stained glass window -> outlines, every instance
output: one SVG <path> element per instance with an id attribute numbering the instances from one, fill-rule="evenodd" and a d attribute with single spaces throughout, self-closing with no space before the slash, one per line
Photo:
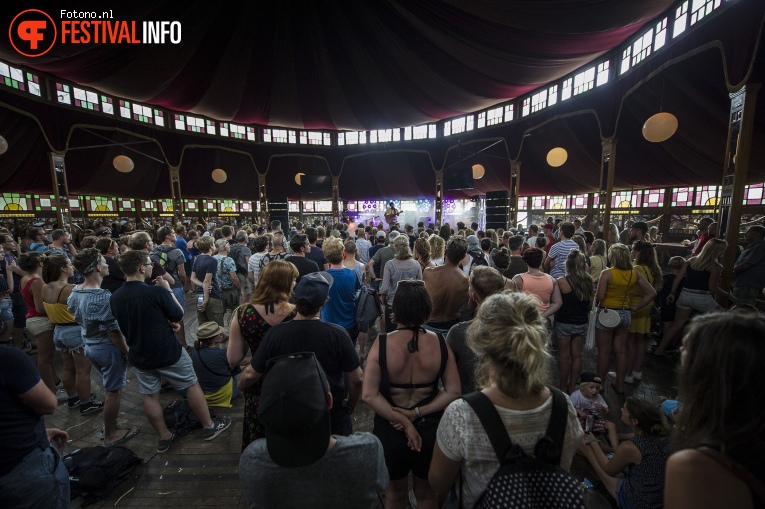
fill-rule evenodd
<path id="1" fill-rule="evenodd" d="M 299 202 L 297 201 L 289 201 L 289 212 L 298 212 L 300 211 L 299 206 Z"/>
<path id="2" fill-rule="evenodd" d="M 69 198 L 68 201 L 69 205 L 69 209 L 72 211 L 79 211 L 83 208 L 82 207 L 81 201 L 77 198 Z"/>
<path id="3" fill-rule="evenodd" d="M 26 89 L 24 73 L 21 69 L 11 66 L 4 62 L 0 62 L 0 76 L 2 76 L 2 82 L 7 86 L 18 90 L 25 91 Z M 39 79 L 33 82 L 31 73 L 26 73 L 30 77 L 29 81 L 37 85 L 36 89 L 37 93 L 34 92 L 30 83 L 30 92 L 39 96 Z M 33 76 L 36 80 L 37 76 Z"/>
<path id="4" fill-rule="evenodd" d="M 22 195 L 18 193 L 3 193 L 0 197 L 0 210 L 5 211 L 27 211 L 32 210 L 32 202 L 27 195 Z"/>
<path id="5" fill-rule="evenodd" d="M 83 199 L 86 211 L 91 212 L 111 212 L 116 211 L 116 199 L 111 197 L 91 196 L 84 196 Z"/>
<path id="6" fill-rule="evenodd" d="M 665 194 L 665 189 L 652 189 L 645 191 L 643 207 L 663 207 Z"/>
<path id="7" fill-rule="evenodd" d="M 219 212 L 224 213 L 232 213 L 239 212 L 239 208 L 238 203 L 232 200 L 219 200 Z"/>
<path id="8" fill-rule="evenodd" d="M 320 145 L 331 145 L 331 137 L 330 133 L 317 132 L 311 131 L 299 131 L 299 144 Z"/>
<path id="9" fill-rule="evenodd" d="M 676 207 L 684 207 L 693 205 L 693 192 L 692 188 L 682 187 L 684 188 L 674 188 L 672 191 L 672 197 L 671 206 Z"/>
<path id="10" fill-rule="evenodd" d="M 253 212 L 252 202 L 246 201 L 242 202 L 239 202 L 240 207 L 240 211 L 244 213 L 249 213 Z"/>
<path id="11" fill-rule="evenodd" d="M 720 186 L 700 186 L 695 188 L 695 198 L 694 202 L 696 206 L 710 207 L 714 207 L 719 204 Z"/>
<path id="12" fill-rule="evenodd" d="M 532 198 L 531 196 L 532 209 L 537 210 L 544 209 L 545 207 L 546 202 L 547 198 L 546 196 L 533 196 Z"/>
<path id="13" fill-rule="evenodd" d="M 744 205 L 765 205 L 765 197 L 764 188 L 765 184 L 761 184 L 749 185 L 745 186 L 744 195 Z"/>
<path id="14" fill-rule="evenodd" d="M 185 211 L 190 212 L 196 212 L 200 209 L 198 209 L 198 204 L 197 200 L 185 199 L 183 200 L 182 201 L 182 205 Z"/>
<path id="15" fill-rule="evenodd" d="M 51 195 L 34 195 L 35 210 L 40 211 L 53 211 L 57 210 L 57 203 L 55 197 Z M 79 201 L 78 203 L 78 210 L 79 208 Z"/>
<path id="16" fill-rule="evenodd" d="M 586 209 L 588 206 L 588 195 L 584 194 L 579 195 L 573 195 L 569 197 L 570 208 L 577 209 Z"/>
<path id="17" fill-rule="evenodd" d="M 77 87 L 73 87 L 74 101 L 74 105 L 89 110 L 100 111 L 100 107 L 99 98 L 97 93 L 85 90 Z"/>
<path id="18" fill-rule="evenodd" d="M 545 208 L 547 209 L 560 210 L 566 209 L 566 196 L 547 196 Z"/>
<path id="19" fill-rule="evenodd" d="M 528 207 L 528 197 L 519 197 L 518 200 L 518 209 L 520 210 L 527 209 Z"/>
<path id="20" fill-rule="evenodd" d="M 57 82 L 56 84 L 57 96 L 57 100 L 59 103 L 71 105 L 71 91 L 69 85 L 62 84 Z"/>
<path id="21" fill-rule="evenodd" d="M 114 106 L 112 98 L 105 95 L 101 95 L 102 112 L 112 115 L 114 114 Z"/>
<path id="22" fill-rule="evenodd" d="M 210 213 L 214 213 L 217 209 L 216 205 L 218 200 L 204 198 L 206 199 L 202 199 L 202 206 L 203 212 Z"/>
<path id="23" fill-rule="evenodd" d="M 129 199 L 120 198 L 118 201 L 118 209 L 123 212 L 135 212 L 135 205 L 133 200 Z"/>
<path id="24" fill-rule="evenodd" d="M 161 199 L 157 201 L 158 209 L 160 213 L 165 213 L 174 212 L 174 207 L 172 199 Z"/>

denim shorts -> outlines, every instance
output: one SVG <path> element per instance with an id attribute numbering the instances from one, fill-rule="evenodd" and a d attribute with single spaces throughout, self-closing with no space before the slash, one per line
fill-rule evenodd
<path id="1" fill-rule="evenodd" d="M 10 299 L 0 301 L 0 315 L 7 324 L 9 329 L 12 328 L 13 321 L 12 302 Z"/>
<path id="2" fill-rule="evenodd" d="M 103 386 L 105 391 L 110 392 L 116 392 L 126 386 L 127 361 L 123 353 L 112 343 L 107 344 L 86 345 L 85 351 L 85 355 L 91 363 L 103 376 Z"/>
<path id="3" fill-rule="evenodd" d="M 183 349 L 180 358 L 175 364 L 161 368 L 145 370 L 135 367 L 134 369 L 139 385 L 139 393 L 146 395 L 156 394 L 160 391 L 161 385 L 160 377 L 164 377 L 176 391 L 187 389 L 197 382 L 197 378 L 194 370 L 192 361 L 187 351 Z"/>
<path id="4" fill-rule="evenodd" d="M 720 307 L 711 293 L 702 293 L 690 292 L 684 289 L 681 293 L 677 301 L 676 306 L 677 308 L 690 309 L 702 313 L 704 313 L 716 310 Z"/>
<path id="5" fill-rule="evenodd" d="M 626 481 L 624 477 L 617 480 L 617 484 L 615 490 L 617 505 L 620 509 L 633 509 L 632 503 L 630 501 L 628 497 L 625 489 L 625 485 Z"/>
<path id="6" fill-rule="evenodd" d="M 178 301 L 185 310 L 185 292 L 183 286 L 179 286 L 177 287 L 171 287 L 171 290 L 173 294 Z"/>
<path id="7" fill-rule="evenodd" d="M 67 325 L 56 324 L 54 331 L 54 343 L 56 350 L 64 352 L 77 352 L 84 348 L 85 345 L 82 336 L 82 330 L 79 324 Z"/>
<path id="8" fill-rule="evenodd" d="M 556 320 L 554 324 L 554 330 L 556 338 L 575 337 L 586 337 L 589 326 L 589 323 L 579 324 L 575 324 L 561 323 Z"/>
<path id="9" fill-rule="evenodd" d="M 12 471 L 0 478 L 0 499 L 5 507 L 26 507 L 59 509 L 70 508 L 70 488 L 69 475 L 60 455 L 52 444 L 44 449 L 37 447 L 18 462 Z"/>
<path id="10" fill-rule="evenodd" d="M 603 326 L 596 318 L 596 329 L 603 330 L 614 330 L 618 328 L 629 328 L 631 323 L 631 311 L 628 309 L 620 309 L 606 308 L 610 311 L 614 311 L 618 313 L 620 317 L 620 323 L 616 327 L 610 328 Z M 600 308 L 596 311 L 599 312 Z"/>

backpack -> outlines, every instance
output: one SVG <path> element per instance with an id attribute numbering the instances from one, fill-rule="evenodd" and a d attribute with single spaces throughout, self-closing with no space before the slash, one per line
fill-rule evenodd
<path id="1" fill-rule="evenodd" d="M 163 411 L 163 416 L 165 423 L 169 430 L 173 432 L 180 437 L 187 435 L 191 431 L 202 428 L 202 424 L 193 411 L 186 399 L 180 399 L 172 402 L 165 407 Z M 214 419 L 216 415 L 211 413 L 211 418 Z"/>
<path id="2" fill-rule="evenodd" d="M 566 397 L 557 389 L 550 387 L 553 399 L 551 417 L 545 435 L 537 442 L 533 458 L 527 456 L 519 445 L 513 444 L 496 409 L 488 397 L 480 392 L 474 392 L 463 397 L 476 413 L 495 450 L 500 466 L 488 484 L 484 492 L 475 504 L 475 509 L 521 508 L 558 508 L 583 509 L 585 505 L 580 482 L 559 465 L 562 452 L 568 412 Z"/>
<path id="3" fill-rule="evenodd" d="M 29 246 L 28 251 L 33 252 L 38 252 L 43 253 L 46 249 L 46 245 L 42 243 L 38 243 L 36 242 L 34 243 L 33 243 Z"/>
<path id="4" fill-rule="evenodd" d="M 85 501 L 80 507 L 85 507 L 107 497 L 114 487 L 130 475 L 137 465 L 143 462 L 132 450 L 122 446 L 107 447 L 103 446 L 81 448 L 62 458 L 69 475 L 70 482 L 71 500 L 82 495 Z"/>
<path id="5" fill-rule="evenodd" d="M 163 250 L 159 248 L 162 246 L 157 246 L 151 252 L 149 256 L 156 257 L 158 263 L 169 273 L 175 277 L 177 274 L 177 268 L 178 264 L 174 261 L 169 259 L 168 253 L 173 250 L 178 248 L 174 247 L 168 250 Z"/>
<path id="6" fill-rule="evenodd" d="M 285 251 L 272 256 L 267 252 L 261 259 L 259 263 L 259 270 L 262 271 L 265 266 L 269 261 L 274 260 L 282 260 L 286 259 L 290 254 Z"/>
<path id="7" fill-rule="evenodd" d="M 240 264 L 240 256 L 244 260 L 244 256 L 241 250 L 242 246 L 237 243 L 231 245 L 229 253 L 229 257 L 233 259 L 236 266 L 236 270 L 237 274 L 247 275 L 248 269 L 246 265 Z"/>

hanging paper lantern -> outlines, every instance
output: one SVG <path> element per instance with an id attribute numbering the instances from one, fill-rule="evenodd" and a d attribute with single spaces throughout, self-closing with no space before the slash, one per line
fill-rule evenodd
<path id="1" fill-rule="evenodd" d="M 485 174 L 485 169 L 483 165 L 479 164 L 474 164 L 472 168 L 473 179 L 478 179 L 482 178 Z"/>
<path id="2" fill-rule="evenodd" d="M 217 183 L 224 183 L 227 179 L 227 173 L 222 169 L 215 169 L 212 173 L 212 179 Z"/>
<path id="3" fill-rule="evenodd" d="M 547 155 L 546 158 L 548 164 L 553 167 L 559 167 L 563 165 L 566 161 L 568 156 L 567 152 L 563 147 L 557 147 L 550 150 Z"/>
<path id="4" fill-rule="evenodd" d="M 666 112 L 661 112 L 652 116 L 646 120 L 642 128 L 642 132 L 645 139 L 651 142 L 662 142 L 670 138 L 676 131 L 678 127 L 678 120 L 673 114 Z"/>
<path id="5" fill-rule="evenodd" d="M 302 173 L 297 173 L 295 176 L 295 181 L 297 185 L 301 185 L 301 178 L 306 174 Z"/>
<path id="6" fill-rule="evenodd" d="M 124 173 L 128 173 L 134 170 L 134 164 L 133 160 L 129 157 L 124 155 L 117 155 L 113 160 L 113 165 L 118 172 Z"/>

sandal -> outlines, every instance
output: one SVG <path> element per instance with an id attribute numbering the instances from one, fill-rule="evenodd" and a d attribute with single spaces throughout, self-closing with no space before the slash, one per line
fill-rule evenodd
<path id="1" fill-rule="evenodd" d="M 104 447 L 111 447 L 125 442 L 136 436 L 140 432 L 139 428 L 134 426 L 133 428 L 124 430 L 125 434 L 122 437 L 115 441 L 107 444 L 108 443 L 104 442 Z"/>

